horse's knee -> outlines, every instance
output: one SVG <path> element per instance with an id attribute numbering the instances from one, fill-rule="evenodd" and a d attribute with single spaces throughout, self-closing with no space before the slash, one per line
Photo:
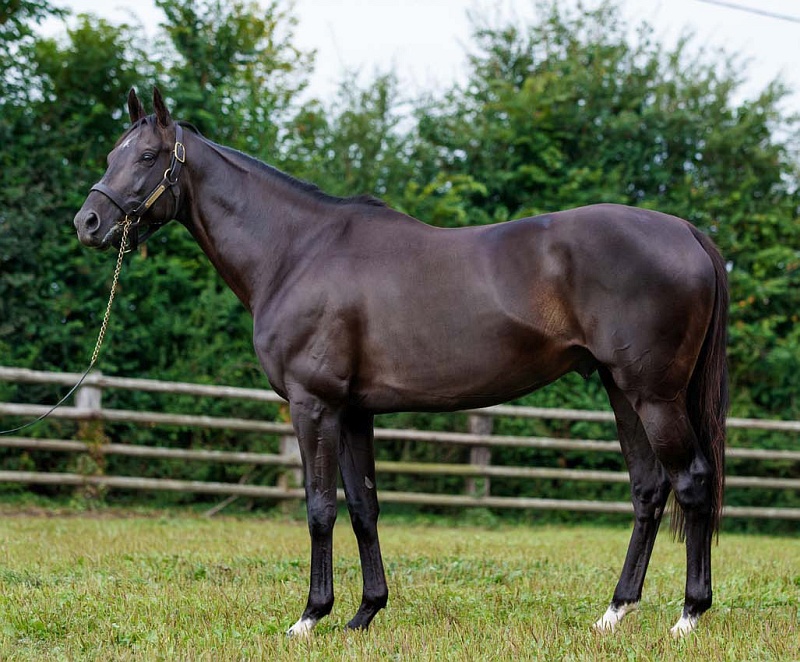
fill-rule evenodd
<path id="1" fill-rule="evenodd" d="M 336 500 L 308 497 L 307 502 L 308 528 L 312 537 L 326 537 L 332 535 L 333 529 L 337 516 Z"/>
<path id="2" fill-rule="evenodd" d="M 661 519 L 670 488 L 669 482 L 665 478 L 654 482 L 633 480 L 631 484 L 631 494 L 635 517 L 639 520 L 656 521 Z"/>

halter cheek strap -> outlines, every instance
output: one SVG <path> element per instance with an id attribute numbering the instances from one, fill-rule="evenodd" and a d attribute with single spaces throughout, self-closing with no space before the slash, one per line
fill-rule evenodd
<path id="1" fill-rule="evenodd" d="M 103 183 L 99 182 L 92 186 L 90 190 L 99 192 L 107 197 L 122 211 L 126 218 L 131 218 L 129 242 L 132 251 L 138 244 L 138 231 L 142 217 L 166 190 L 170 190 L 174 198 L 174 207 L 173 216 L 177 215 L 179 205 L 180 191 L 178 183 L 180 173 L 186 158 L 186 151 L 183 142 L 183 128 L 176 123 L 176 141 L 171 154 L 170 165 L 166 170 L 162 179 L 142 201 L 132 201 L 123 199 L 121 195 Z"/>

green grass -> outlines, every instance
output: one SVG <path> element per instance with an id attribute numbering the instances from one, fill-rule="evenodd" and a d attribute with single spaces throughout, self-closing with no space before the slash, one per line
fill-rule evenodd
<path id="1" fill-rule="evenodd" d="M 95 516 L 33 516 L 6 514 L 0 522 L 0 660 L 341 660 L 603 660 L 799 660 L 800 539 L 723 535 L 714 551 L 715 603 L 695 634 L 682 641 L 672 641 L 667 631 L 680 614 L 684 576 L 683 548 L 663 533 L 654 553 L 640 611 L 628 617 L 614 635 L 599 636 L 589 629 L 607 606 L 627 544 L 628 530 L 603 527 L 505 527 L 490 529 L 385 522 L 381 529 L 391 600 L 367 633 L 348 633 L 341 629 L 356 609 L 360 596 L 360 575 L 355 544 L 344 517 L 337 526 L 335 548 L 336 607 L 308 639 L 288 640 L 283 631 L 297 619 L 305 603 L 309 570 L 307 531 L 303 523 L 272 519 L 236 518 L 207 519 L 180 515 L 132 517 L 110 514 Z"/>

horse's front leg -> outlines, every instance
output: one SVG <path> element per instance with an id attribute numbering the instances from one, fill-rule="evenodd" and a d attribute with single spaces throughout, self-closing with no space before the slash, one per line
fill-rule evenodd
<path id="1" fill-rule="evenodd" d="M 378 536 L 377 526 L 379 511 L 375 470 L 374 452 L 373 415 L 357 410 L 349 410 L 343 420 L 343 433 L 340 446 L 340 468 L 353 529 L 357 539 L 362 570 L 363 584 L 362 600 L 358 611 L 348 624 L 350 629 L 366 629 L 378 611 L 387 604 L 388 593 Z"/>
<path id="2" fill-rule="evenodd" d="M 321 618 L 330 613 L 334 602 L 332 549 L 333 529 L 337 514 L 337 459 L 341 428 L 341 412 L 310 396 L 290 400 L 291 417 L 298 439 L 303 463 L 308 524 L 311 542 L 311 561 L 309 594 L 306 607 L 301 617 L 288 631 L 288 635 L 303 635 L 309 633 Z"/>

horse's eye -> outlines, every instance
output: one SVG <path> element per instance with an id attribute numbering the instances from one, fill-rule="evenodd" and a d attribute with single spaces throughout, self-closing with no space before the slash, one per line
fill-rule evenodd
<path id="1" fill-rule="evenodd" d="M 141 159 L 143 162 L 148 164 L 152 163 L 155 159 L 155 155 L 151 152 L 144 152 L 146 153 L 142 154 Z"/>

